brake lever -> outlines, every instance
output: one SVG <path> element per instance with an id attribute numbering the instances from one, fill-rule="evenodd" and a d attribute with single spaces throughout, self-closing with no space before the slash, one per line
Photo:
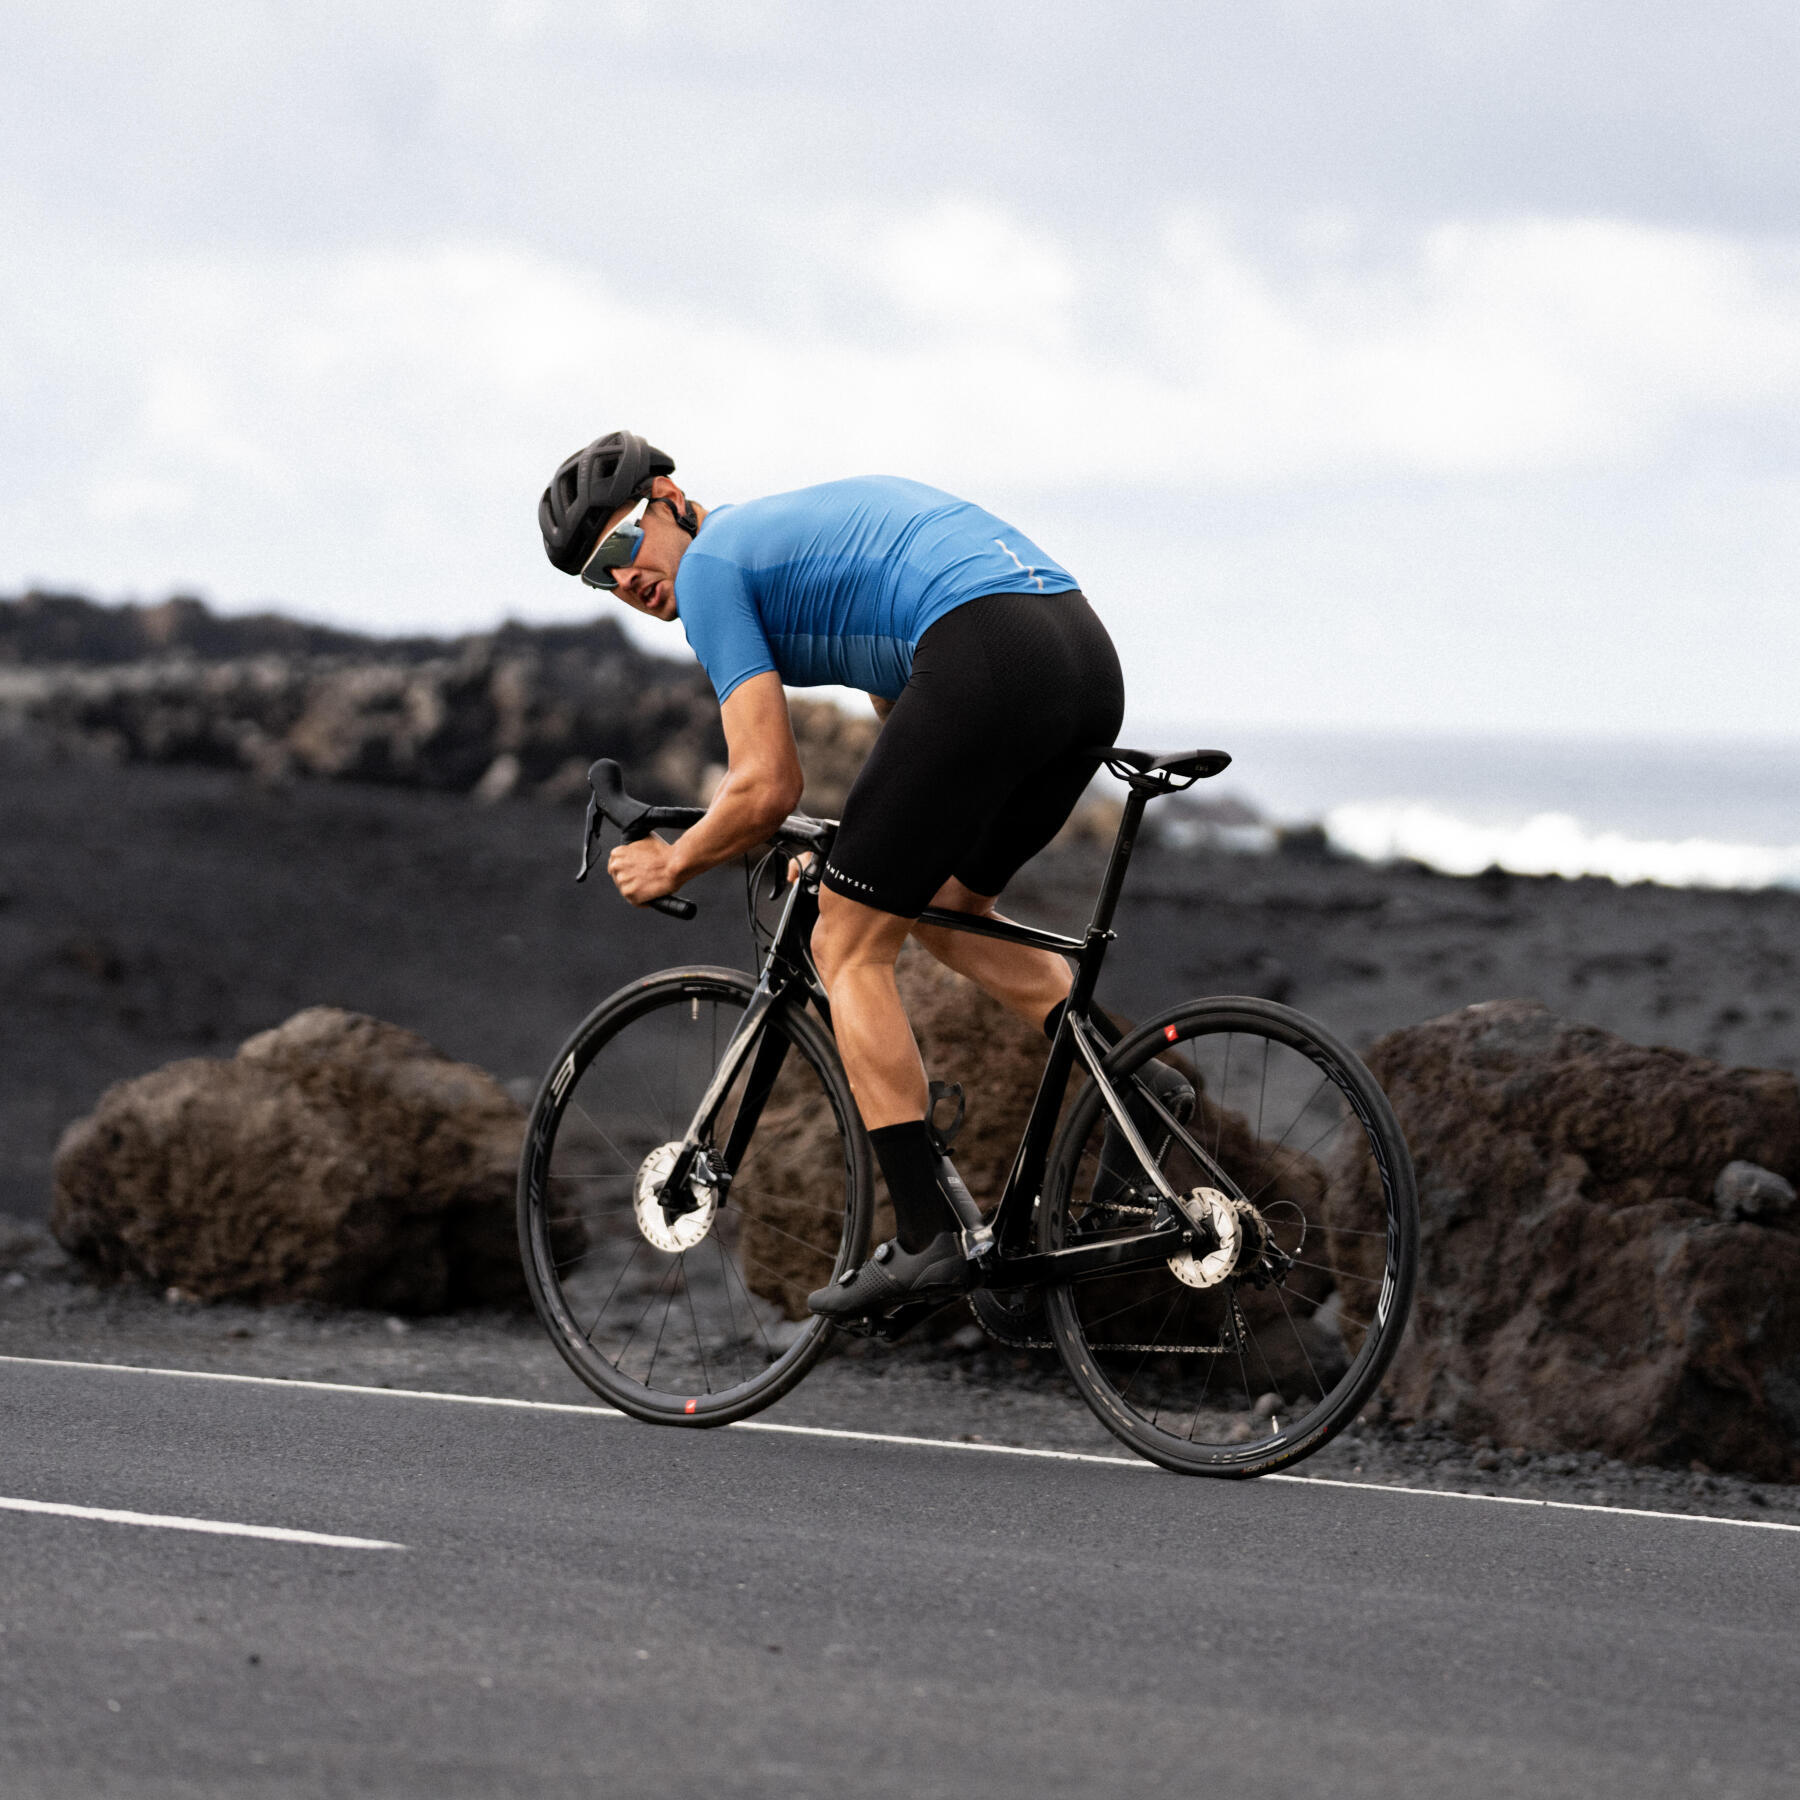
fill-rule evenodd
<path id="1" fill-rule="evenodd" d="M 591 794 L 587 807 L 580 866 L 575 879 L 577 883 L 585 882 L 590 872 L 592 848 L 600 834 L 603 822 L 597 798 Z"/>
<path id="2" fill-rule="evenodd" d="M 598 791 L 592 791 L 586 813 L 581 863 L 576 879 L 577 883 L 585 882 L 593 865 L 593 849 L 611 815 L 602 809 Z M 690 920 L 697 915 L 697 906 L 692 901 L 671 895 L 660 897 L 647 903 L 651 909 L 680 920 Z M 620 786 L 616 764 L 596 763 L 590 771 L 591 781 L 595 771 L 610 769 L 614 791 Z M 624 828 L 621 835 L 629 842 L 633 834 L 629 828 Z M 641 806 L 635 818 L 639 818 L 650 809 Z M 649 835 L 647 827 L 636 835 Z"/>

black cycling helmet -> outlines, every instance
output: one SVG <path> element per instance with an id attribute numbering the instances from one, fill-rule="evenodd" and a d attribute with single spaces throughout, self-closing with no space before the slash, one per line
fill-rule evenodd
<path id="1" fill-rule="evenodd" d="M 676 466 L 672 458 L 629 431 L 615 431 L 599 438 L 562 462 L 539 504 L 539 521 L 546 554 L 560 571 L 577 575 L 593 552 L 602 529 L 613 515 L 646 493 L 655 476 L 672 474 Z"/>

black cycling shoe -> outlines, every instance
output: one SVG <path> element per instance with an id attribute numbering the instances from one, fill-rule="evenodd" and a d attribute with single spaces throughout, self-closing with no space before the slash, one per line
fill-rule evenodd
<path id="1" fill-rule="evenodd" d="M 978 1281 L 977 1271 L 964 1252 L 960 1232 L 945 1231 L 916 1253 L 905 1252 L 895 1239 L 883 1242 L 864 1265 L 808 1296 L 809 1310 L 834 1322 L 862 1319 L 908 1303 L 948 1300 L 968 1292 Z"/>
<path id="2" fill-rule="evenodd" d="M 1178 1122 L 1185 1124 L 1192 1116 L 1195 1103 L 1195 1089 L 1179 1070 L 1154 1059 L 1136 1072 L 1131 1090 L 1125 1096 L 1125 1108 L 1153 1156 L 1160 1156 L 1171 1135 L 1144 1095 L 1136 1091 L 1137 1082 L 1149 1090 Z M 1127 1140 L 1109 1115 L 1102 1141 L 1092 1193 L 1092 1202 L 1100 1206 L 1117 1199 L 1127 1189 L 1141 1184 L 1147 1178 Z"/>

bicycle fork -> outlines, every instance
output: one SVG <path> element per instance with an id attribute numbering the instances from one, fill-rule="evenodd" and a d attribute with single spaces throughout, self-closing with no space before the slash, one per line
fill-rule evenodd
<path id="1" fill-rule="evenodd" d="M 693 1192 L 693 1179 L 725 1196 L 783 1066 L 789 1045 L 785 1035 L 765 1029 L 771 1012 L 799 976 L 781 952 L 802 893 L 802 884 L 796 882 L 777 926 L 773 944 L 750 999 L 691 1118 L 659 1198 L 666 1216 L 671 1218 L 695 1209 L 701 1202 Z M 744 1094 L 722 1153 L 710 1143 L 718 1111 L 755 1046 Z"/>

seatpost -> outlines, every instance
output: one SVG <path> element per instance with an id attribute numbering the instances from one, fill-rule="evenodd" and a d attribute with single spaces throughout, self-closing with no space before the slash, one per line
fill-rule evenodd
<path id="1" fill-rule="evenodd" d="M 1084 1012 L 1090 1003 L 1099 972 L 1104 944 L 1112 937 L 1111 927 L 1142 818 L 1150 795 L 1133 787 L 1128 791 L 1111 855 L 1087 930 L 1085 948 L 1074 979 L 1070 1005 L 1071 1013 Z"/>

